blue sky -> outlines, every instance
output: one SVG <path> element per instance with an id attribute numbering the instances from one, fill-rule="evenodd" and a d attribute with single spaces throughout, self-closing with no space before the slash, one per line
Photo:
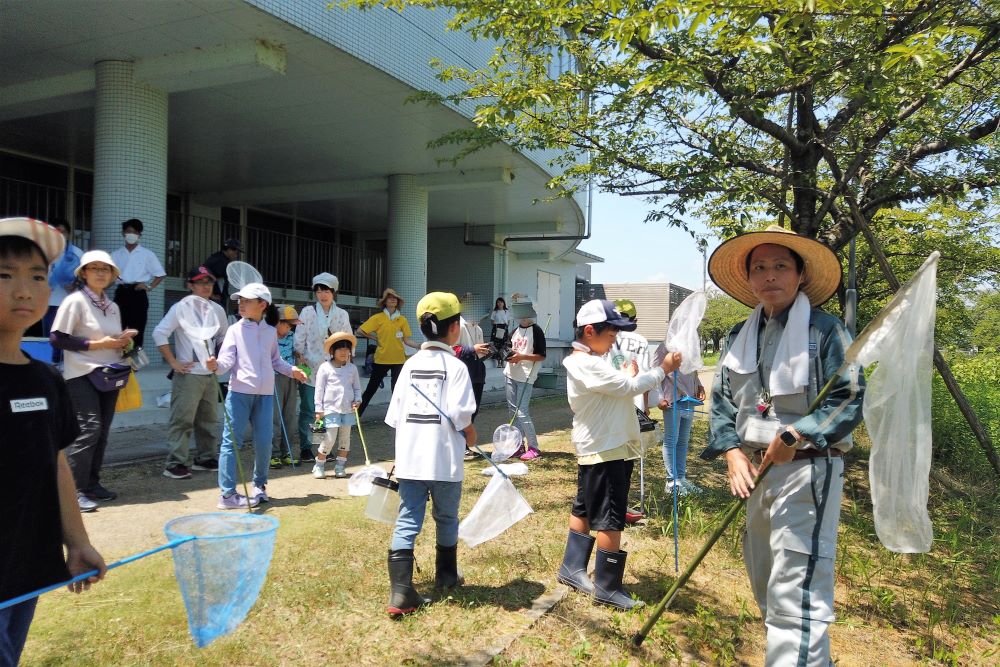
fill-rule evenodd
<path id="1" fill-rule="evenodd" d="M 660 222 L 645 223 L 644 219 L 651 207 L 640 197 L 624 197 L 614 194 L 598 192 L 595 188 L 592 237 L 582 242 L 578 249 L 604 258 L 604 263 L 592 264 L 592 279 L 594 283 L 657 282 L 670 282 L 692 289 L 700 288 L 702 284 L 702 255 L 693 238 L 685 231 Z M 708 257 L 720 242 L 712 236 L 709 240 Z"/>

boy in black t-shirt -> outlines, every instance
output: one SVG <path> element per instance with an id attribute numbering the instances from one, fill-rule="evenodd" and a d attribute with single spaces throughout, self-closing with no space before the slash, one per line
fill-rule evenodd
<path id="1" fill-rule="evenodd" d="M 97 568 L 99 574 L 68 588 L 78 593 L 105 576 L 105 562 L 90 543 L 77 505 L 75 485 L 63 449 L 73 442 L 79 430 L 64 381 L 52 367 L 29 358 L 19 347 L 24 331 L 44 316 L 49 299 L 48 265 L 62 254 L 65 241 L 57 230 L 41 222 L 25 218 L 0 219 L 0 431 L 3 435 L 0 454 L 7 461 L 19 460 L 18 465 L 0 465 L 0 488 L 4 488 L 6 501 L 0 517 L 0 603 Z M 0 665 L 17 665 L 38 600 L 34 598 L 0 611 Z"/>

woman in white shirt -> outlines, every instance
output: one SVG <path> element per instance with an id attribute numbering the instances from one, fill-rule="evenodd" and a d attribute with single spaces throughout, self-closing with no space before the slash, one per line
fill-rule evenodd
<path id="1" fill-rule="evenodd" d="M 123 349 L 130 343 L 137 332 L 133 329 L 123 331 L 119 307 L 108 298 L 106 290 L 119 277 L 119 269 L 106 252 L 94 249 L 83 254 L 75 274 L 83 283 L 81 289 L 67 296 L 57 310 L 50 335 L 51 344 L 65 353 L 63 374 L 80 428 L 80 435 L 65 451 L 76 485 L 80 510 L 87 512 L 97 509 L 97 500 L 114 500 L 118 495 L 100 485 L 99 477 L 119 390 L 99 391 L 88 376 L 97 369 L 121 362 Z"/>
<path id="2" fill-rule="evenodd" d="M 505 341 L 509 336 L 510 332 L 510 315 L 505 301 L 502 297 L 498 297 L 495 302 L 495 306 L 490 315 L 490 319 L 492 324 L 490 340 L 498 350 L 502 348 Z M 498 358 L 496 362 L 497 367 L 503 367 L 504 361 Z"/>

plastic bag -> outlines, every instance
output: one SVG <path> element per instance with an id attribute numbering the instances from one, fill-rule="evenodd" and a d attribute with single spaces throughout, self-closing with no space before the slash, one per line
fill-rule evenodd
<path id="1" fill-rule="evenodd" d="M 933 531 L 927 509 L 932 444 L 931 423 L 931 381 L 933 370 L 933 344 L 936 307 L 936 273 L 938 253 L 933 253 L 920 269 L 876 318 L 853 346 L 856 362 L 865 366 L 878 361 L 878 367 L 869 374 L 863 407 L 865 420 L 872 443 L 869 472 L 876 532 L 879 539 L 888 550 L 900 553 L 922 553 L 931 550 Z"/>
<path id="2" fill-rule="evenodd" d="M 134 371 L 130 371 L 128 382 L 125 385 L 118 393 L 115 410 L 117 412 L 122 412 L 139 409 L 143 405 L 141 389 Z"/>
<path id="3" fill-rule="evenodd" d="M 501 475 L 494 475 L 470 512 L 459 526 L 459 537 L 467 546 L 471 548 L 498 536 L 533 511 L 508 478 Z"/>

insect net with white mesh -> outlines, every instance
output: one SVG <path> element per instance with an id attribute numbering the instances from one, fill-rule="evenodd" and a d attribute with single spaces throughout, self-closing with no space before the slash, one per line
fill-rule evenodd
<path id="1" fill-rule="evenodd" d="M 224 312 L 212 302 L 199 296 L 189 295 L 176 304 L 178 322 L 182 330 L 183 335 L 187 336 L 198 359 L 203 364 L 214 351 L 212 347 L 212 340 L 222 326 L 224 319 Z"/>
<path id="2" fill-rule="evenodd" d="M 509 424 L 502 424 L 495 429 L 493 436 L 493 450 L 491 456 L 492 460 L 498 463 L 506 460 L 512 456 L 518 449 L 522 442 L 522 435 L 519 429 L 508 423 Z"/>
<path id="3" fill-rule="evenodd" d="M 359 436 L 360 437 L 365 457 L 365 467 L 353 473 L 348 481 L 348 493 L 352 496 L 367 496 L 371 494 L 374 479 L 379 478 L 388 479 L 388 474 L 384 469 L 379 466 L 371 464 L 362 426 L 360 416 L 356 407 L 354 413 Z"/>
<path id="4" fill-rule="evenodd" d="M 218 637 L 232 632 L 243 620 L 256 601 L 265 581 L 272 556 L 278 522 L 275 518 L 261 515 L 212 513 L 180 517 L 167 523 L 164 529 L 169 540 L 192 536 L 196 538 L 173 549 L 175 575 L 187 612 L 189 628 L 197 647 L 204 647 Z"/>
<path id="5" fill-rule="evenodd" d="M 242 289 L 246 284 L 253 283 L 263 283 L 263 278 L 259 271 L 246 262 L 236 260 L 230 262 L 227 266 L 226 272 L 228 281 L 230 285 L 238 290 Z"/>

